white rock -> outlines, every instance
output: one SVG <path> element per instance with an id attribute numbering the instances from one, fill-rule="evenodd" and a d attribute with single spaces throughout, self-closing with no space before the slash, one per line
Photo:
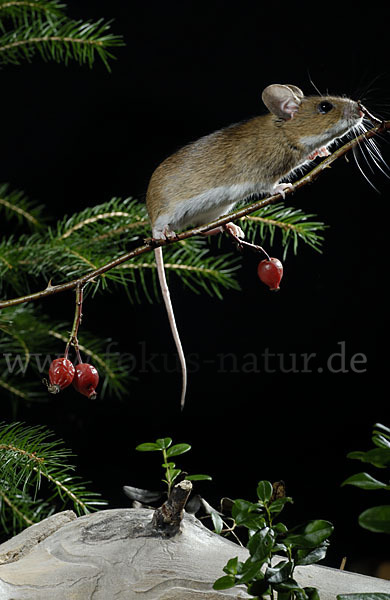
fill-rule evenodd
<path id="1" fill-rule="evenodd" d="M 207 530 L 195 517 L 186 514 L 182 524 L 181 533 L 170 539 L 162 538 L 150 525 L 153 511 L 146 509 L 118 509 L 102 511 L 78 518 L 65 524 L 43 539 L 30 546 L 19 559 L 0 566 L 0 600 L 220 600 L 234 598 L 238 600 L 249 598 L 242 586 L 223 591 L 212 590 L 214 580 L 223 575 L 222 568 L 231 557 L 238 556 L 241 561 L 248 557 L 247 550 Z M 317 587 L 320 592 L 321 600 L 335 600 L 338 593 L 367 592 L 390 592 L 390 582 L 319 566 L 309 566 L 296 568 L 296 578 L 301 585 Z M 34 526 L 23 532 L 28 539 L 29 532 Z M 3 544 L 0 548 L 0 556 L 4 555 Z"/>

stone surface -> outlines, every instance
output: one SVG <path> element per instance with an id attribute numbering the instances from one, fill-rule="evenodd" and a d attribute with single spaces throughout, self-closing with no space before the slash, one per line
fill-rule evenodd
<path id="1" fill-rule="evenodd" d="M 212 582 L 223 574 L 222 569 L 228 559 L 238 555 L 240 560 L 245 560 L 248 555 L 246 550 L 209 531 L 194 516 L 186 514 L 182 524 L 181 533 L 169 539 L 162 537 L 151 526 L 153 511 L 146 509 L 118 509 L 102 511 L 78 518 L 67 523 L 37 543 L 15 561 L 0 566 L 0 600 L 220 600 L 234 598 L 238 600 L 249 598 L 243 588 L 236 587 L 226 591 L 213 591 Z M 296 569 L 296 578 L 302 586 L 314 586 L 319 588 L 321 600 L 335 600 L 337 593 L 368 592 L 390 592 L 390 582 L 314 565 Z M 4 554 L 0 545 L 0 555 Z"/>
<path id="2" fill-rule="evenodd" d="M 0 545 L 0 565 L 18 560 L 31 551 L 34 547 L 67 523 L 78 518 L 74 511 L 68 510 L 53 515 L 36 524 L 29 527 L 6 542 Z"/>

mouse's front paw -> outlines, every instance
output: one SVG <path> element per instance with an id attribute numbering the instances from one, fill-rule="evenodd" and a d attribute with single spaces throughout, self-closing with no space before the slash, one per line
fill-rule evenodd
<path id="1" fill-rule="evenodd" d="M 331 153 L 330 153 L 326 147 L 323 147 L 317 150 L 308 155 L 308 159 L 311 160 L 313 160 L 318 157 L 325 157 L 330 156 Z"/>
<path id="2" fill-rule="evenodd" d="M 239 226 L 232 222 L 230 222 L 225 225 L 224 224 L 224 229 L 229 231 L 236 237 L 243 239 L 245 235 L 243 231 Z"/>
<path id="3" fill-rule="evenodd" d="M 284 200 L 285 198 L 285 191 L 290 189 L 293 187 L 291 183 L 278 183 L 280 184 L 276 184 L 273 189 L 273 194 L 281 194 Z"/>

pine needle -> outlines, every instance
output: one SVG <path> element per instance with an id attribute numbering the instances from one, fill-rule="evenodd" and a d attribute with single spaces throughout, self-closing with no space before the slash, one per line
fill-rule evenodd
<path id="1" fill-rule="evenodd" d="M 312 214 L 307 214 L 302 210 L 288 207 L 281 203 L 277 204 L 269 205 L 259 211 L 247 216 L 241 223 L 244 230 L 253 242 L 256 235 L 257 244 L 263 245 L 267 243 L 272 246 L 275 240 L 275 235 L 278 230 L 281 234 L 281 241 L 284 248 L 283 258 L 285 258 L 291 243 L 295 254 L 297 253 L 299 240 L 304 242 L 318 252 L 321 252 L 321 247 L 324 237 L 320 234 L 327 228 L 322 221 L 310 220 L 316 215 Z"/>
<path id="2" fill-rule="evenodd" d="M 11 530 L 15 533 L 26 526 L 44 518 L 56 510 L 61 510 L 70 505 L 79 515 L 86 514 L 102 505 L 106 504 L 97 493 L 90 492 L 80 478 L 73 474 L 75 467 L 68 461 L 73 455 L 64 445 L 62 440 L 53 439 L 53 433 L 42 426 L 27 426 L 19 422 L 10 424 L 0 423 L 0 520 L 7 532 Z M 37 498 L 42 486 L 46 489 L 47 499 Z"/>
<path id="3" fill-rule="evenodd" d="M 13 10 L 13 28 L 6 30 L 3 23 L 0 28 L 3 32 L 0 36 L 0 65 L 12 64 L 19 65 L 25 60 L 29 62 L 38 53 L 44 61 L 53 61 L 67 65 L 71 60 L 92 66 L 97 56 L 101 59 L 108 71 L 110 71 L 109 60 L 115 58 L 109 49 L 124 45 L 122 37 L 111 33 L 111 21 L 105 22 L 102 18 L 95 22 L 76 21 L 70 19 L 55 11 L 50 10 L 50 18 L 44 19 L 30 19 L 26 17 L 18 19 L 17 10 L 25 10 L 27 5 L 15 4 L 7 6 Z M 0 5 L 0 18 L 6 14 L 6 6 L 3 2 L 3 12 Z M 46 17 L 49 11 L 50 6 L 46 4 Z M 52 5 L 54 9 L 59 6 Z"/>
<path id="4" fill-rule="evenodd" d="M 5 220 L 10 221 L 14 218 L 16 219 L 19 225 L 26 223 L 31 229 L 36 229 L 42 227 L 44 224 L 45 220 L 43 216 L 43 206 L 29 200 L 23 192 L 15 190 L 9 191 L 9 184 L 0 184 L 0 214 Z"/>

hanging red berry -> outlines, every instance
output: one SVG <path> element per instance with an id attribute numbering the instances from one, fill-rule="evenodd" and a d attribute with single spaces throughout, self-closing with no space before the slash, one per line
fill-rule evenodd
<path id="1" fill-rule="evenodd" d="M 75 368 L 70 360 L 63 357 L 53 360 L 49 369 L 49 379 L 50 383 L 46 382 L 47 388 L 49 392 L 54 394 L 58 393 L 72 383 L 75 373 Z"/>
<path id="2" fill-rule="evenodd" d="M 265 259 L 260 262 L 257 270 L 260 280 L 269 286 L 270 290 L 275 291 L 280 290 L 279 286 L 281 279 L 283 275 L 283 266 L 279 259 L 271 257 L 269 260 Z"/>
<path id="3" fill-rule="evenodd" d="M 73 385 L 78 392 L 86 396 L 90 399 L 95 399 L 97 395 L 96 390 L 99 380 L 99 376 L 98 372 L 94 366 L 87 363 L 79 363 L 76 367 L 75 371 L 75 375 L 73 381 Z"/>

